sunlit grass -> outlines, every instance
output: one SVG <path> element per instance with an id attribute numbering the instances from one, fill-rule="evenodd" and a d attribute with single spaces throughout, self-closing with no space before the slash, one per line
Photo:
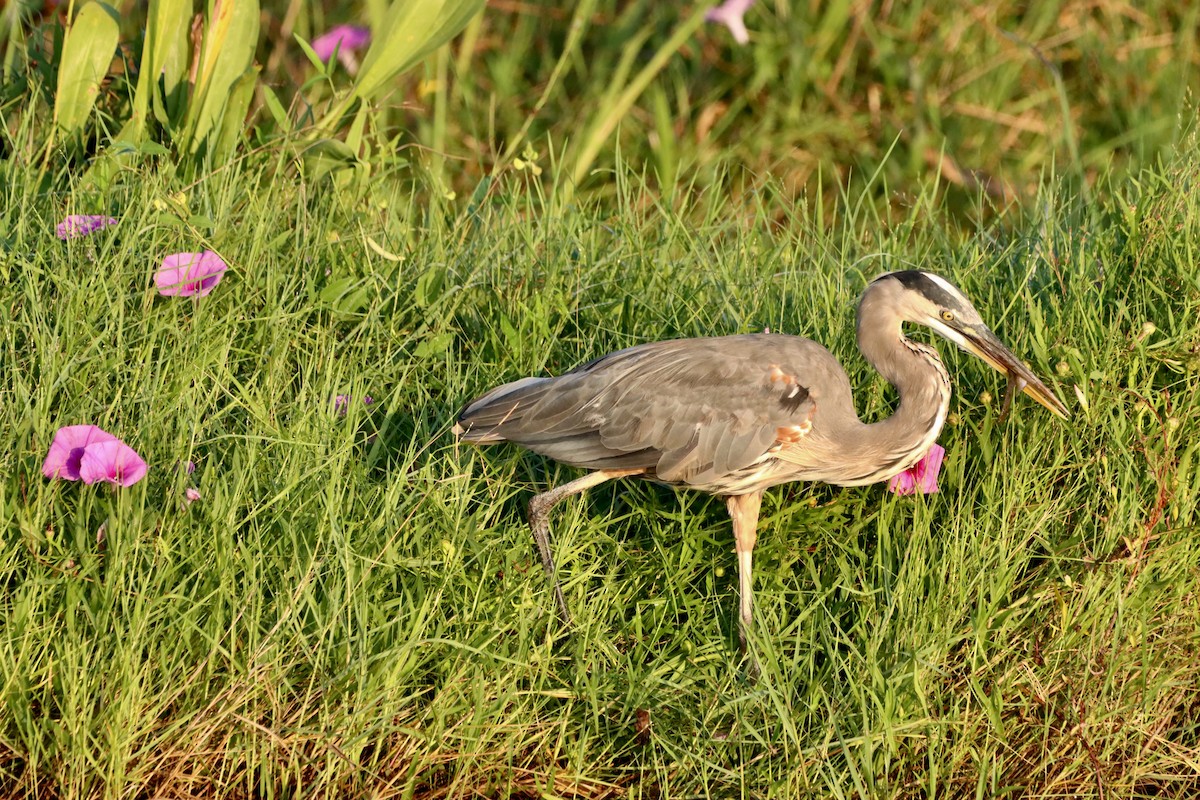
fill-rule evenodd
<path id="1" fill-rule="evenodd" d="M 1200 789 L 1196 510 L 1200 351 L 1195 142 L 1178 142 L 1196 75 L 1195 13 L 1175 4 L 977 5 L 969 16 L 956 4 L 755 3 L 750 47 L 734 48 L 725 29 L 704 25 L 665 61 L 690 7 L 595 1 L 567 14 L 552 4 L 492 2 L 461 40 L 369 112 L 370 172 L 341 185 L 300 173 L 265 113 L 254 119 L 236 163 L 209 176 L 176 175 L 172 156 L 139 156 L 104 197 L 80 188 L 81 161 L 29 168 L 44 141 L 53 64 L 46 49 L 0 86 L 0 690 L 0 794 L 44 796 L 799 797 L 1194 796 Z M 908 266 L 932 269 L 958 282 L 997 330 L 1073 407 L 1066 424 L 1024 400 L 1008 423 L 998 421 L 1002 379 L 939 341 L 956 385 L 940 495 L 899 499 L 874 488 L 781 487 L 767 494 L 756 557 L 758 681 L 737 656 L 732 538 L 722 502 L 637 482 L 613 482 L 555 510 L 555 548 L 577 631 L 563 637 L 523 516 L 529 496 L 577 474 L 512 447 L 457 446 L 447 431 L 462 403 L 506 379 L 561 372 L 613 349 L 660 338 L 773 330 L 816 337 L 848 366 L 863 415 L 886 415 L 895 397 L 854 350 L 853 302 L 871 275 Z M 45 481 L 39 469 L 56 428 L 93 422 L 131 443 L 152 467 L 130 490 Z M 322 4 L 264 3 L 264 75 L 284 99 L 311 74 L 290 41 L 338 22 Z M 215 293 L 199 301 L 157 296 L 151 276 L 166 253 L 216 249 L 232 266 Z M 111 213 L 120 225 L 64 244 L 52 232 L 67 213 Z M 104 114 L 124 103 L 120 80 L 107 85 Z"/>
<path id="2" fill-rule="evenodd" d="M 697 22 L 701 9 L 677 4 L 588 0 L 567 7 L 549 0 L 492 0 L 459 38 L 370 104 L 351 146 L 374 170 L 413 167 L 434 175 L 440 187 L 468 194 L 482 178 L 508 168 L 526 145 L 555 151 L 577 183 L 559 181 L 558 191 L 614 196 L 609 170 L 618 157 L 651 182 L 668 206 L 692 191 L 718 190 L 748 196 L 777 181 L 794 197 L 818 185 L 891 188 L 870 198 L 884 217 L 902 219 L 912 196 L 927 191 L 965 220 L 973 218 L 980 193 L 997 209 L 1033 198 L 1051 165 L 1081 193 L 1112 175 L 1134 173 L 1176 144 L 1186 129 L 1200 72 L 1199 7 L 1168 0 L 1129 4 L 1107 0 L 1069 0 L 1035 4 L 930 0 L 898 4 L 757 2 L 747 15 L 750 43 L 738 46 L 723 26 Z M 256 93 L 243 146 L 275 148 L 303 139 L 332 96 L 351 87 L 353 76 L 339 65 L 323 80 L 294 38 L 311 41 L 337 23 L 377 24 L 385 2 L 333 4 L 264 0 L 257 57 L 266 89 Z M 41 157 L 52 122 L 55 25 L 65 7 L 24 1 L 10 4 L 0 19 L 0 128 L 0 156 Z M 123 76 L 134 76 L 146 4 L 133 4 L 121 18 L 124 60 L 116 60 L 83 140 L 88 154 L 107 144 L 128 116 L 135 91 Z M 31 117 L 40 120 L 27 137 L 14 133 Z"/>
<path id="3" fill-rule="evenodd" d="M 0 787 L 68 797 L 173 794 L 444 796 L 996 796 L 1001 795 L 1186 796 L 1197 790 L 1197 477 L 1197 207 L 1191 149 L 1173 165 L 1104 188 L 1090 205 L 1046 186 L 1031 210 L 962 234 L 926 191 L 890 226 L 872 191 L 835 200 L 837 224 L 820 223 L 825 201 L 795 206 L 773 185 L 737 207 L 711 193 L 669 210 L 656 192 L 619 169 L 615 202 L 565 205 L 521 173 L 499 180 L 478 208 L 380 183 L 359 200 L 265 166 L 231 169 L 185 190 L 166 169 L 103 199 L 42 194 L 34 176 L 5 166 L 0 399 L 0 610 Z M 997 421 L 1003 382 L 981 364 L 940 344 L 956 386 L 940 495 L 901 499 L 872 488 L 781 487 L 767 494 L 756 561 L 761 680 L 750 681 L 736 650 L 732 540 L 721 502 L 640 483 L 615 482 L 556 512 L 553 532 L 576 635 L 562 637 L 523 516 L 529 494 L 574 474 L 514 448 L 457 446 L 447 431 L 461 403 L 503 380 L 562 371 L 617 347 L 674 336 L 781 330 L 822 340 L 848 367 L 863 415 L 887 414 L 893 394 L 855 353 L 852 303 L 871 274 L 912 265 L 953 277 L 1010 345 L 1055 382 L 1075 415 L 1065 424 L 1025 401 L 1007 424 Z M 129 442 L 152 465 L 148 478 L 126 491 L 45 481 L 39 465 L 58 425 L 94 422 Z M 151 275 L 165 253 L 210 247 L 232 265 L 216 292 L 200 301 L 156 296 Z M 65 244 L 52 234 L 66 212 L 110 212 L 121 224 Z M 337 394 L 375 399 L 334 412 Z"/>
<path id="4" fill-rule="evenodd" d="M 599 1 L 577 3 L 569 13 L 552 3 L 494 2 L 472 25 L 438 80 L 448 91 L 428 96 L 410 91 L 418 140 L 462 161 L 462 176 L 489 174 L 521 133 L 556 142 L 587 192 L 612 193 L 605 167 L 619 155 L 672 200 L 684 193 L 683 185 L 753 195 L 766 174 L 796 194 L 815 185 L 851 185 L 856 194 L 880 170 L 896 194 L 874 196 L 872 202 L 905 205 L 915 183 L 967 217 L 981 192 L 997 207 L 1035 197 L 1047 165 L 1058 163 L 1060 176 L 1084 187 L 1152 159 L 1177 140 L 1190 114 L 1181 112 L 1200 74 L 1195 10 L 1170 1 L 1132 8 L 1111 2 L 1065 2 L 1037 4 L 925 2 L 896 4 L 758 2 L 745 17 L 752 41 L 740 47 L 719 24 L 702 26 L 623 111 L 627 92 L 687 21 L 690 6 Z M 602 143 L 590 134 L 619 120 L 619 127 Z M 596 154 L 600 174 L 587 178 L 587 166 Z"/>

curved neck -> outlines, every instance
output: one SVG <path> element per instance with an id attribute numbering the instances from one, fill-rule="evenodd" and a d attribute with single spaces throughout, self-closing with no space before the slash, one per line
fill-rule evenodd
<path id="1" fill-rule="evenodd" d="M 945 422 L 950 398 L 949 376 L 934 347 L 909 340 L 902 332 L 903 316 L 883 303 L 868 289 L 859 305 L 857 324 L 858 345 L 866 360 L 897 389 L 900 399 L 899 407 L 893 415 L 876 423 L 866 424 L 856 419 L 843 434 L 843 453 L 848 462 L 863 465 L 861 477 L 843 485 L 861 485 L 885 480 L 909 467 L 926 454 L 937 438 Z"/>

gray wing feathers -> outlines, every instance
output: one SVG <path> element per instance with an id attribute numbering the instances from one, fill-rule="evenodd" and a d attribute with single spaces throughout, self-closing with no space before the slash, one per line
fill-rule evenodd
<path id="1" fill-rule="evenodd" d="M 465 440 L 482 443 L 509 440 L 565 463 L 592 469 L 643 468 L 665 482 L 701 485 L 754 464 L 776 443 L 777 428 L 812 420 L 817 392 L 804 386 L 805 373 L 844 373 L 829 353 L 811 341 L 797 337 L 766 334 L 657 342 L 613 353 L 556 378 L 530 378 L 500 386 L 466 407 L 456 428 Z M 784 399 L 791 387 L 772 381 L 773 367 L 799 380 L 803 394 Z"/>
<path id="2" fill-rule="evenodd" d="M 507 439 L 501 429 L 510 422 L 520 406 L 529 402 L 528 398 L 540 395 L 552 379 L 547 378 L 529 377 L 496 388 L 476 399 L 461 412 L 454 431 L 466 440 L 478 443 L 487 443 L 503 441 Z"/>

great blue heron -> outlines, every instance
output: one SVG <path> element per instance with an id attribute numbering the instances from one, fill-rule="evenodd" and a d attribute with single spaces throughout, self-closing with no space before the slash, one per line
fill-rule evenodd
<path id="1" fill-rule="evenodd" d="M 841 486 L 859 486 L 884 481 L 912 466 L 932 448 L 946 420 L 951 390 L 949 376 L 934 347 L 907 339 L 901 327 L 906 321 L 927 326 L 1006 375 L 1011 389 L 1018 387 L 1056 415 L 1067 419 L 1067 408 L 985 325 L 971 303 L 952 283 L 932 273 L 914 270 L 888 273 L 873 279 L 859 299 L 856 337 L 863 356 L 898 390 L 900 405 L 890 418 L 866 424 L 857 417 L 846 372 L 824 347 L 806 338 L 770 333 L 662 341 L 639 345 L 600 357 L 558 377 L 531 377 L 502 385 L 466 406 L 453 430 L 462 440 L 481 444 L 510 441 L 566 464 L 590 470 L 589 474 L 534 497 L 529 504 L 529 522 L 564 623 L 570 619 L 550 551 L 547 513 L 556 502 L 613 478 L 634 476 L 723 496 L 731 515 L 739 570 L 740 619 L 739 637 L 743 647 L 752 615 L 752 556 L 762 495 L 766 488 L 790 481 L 818 481 Z"/>

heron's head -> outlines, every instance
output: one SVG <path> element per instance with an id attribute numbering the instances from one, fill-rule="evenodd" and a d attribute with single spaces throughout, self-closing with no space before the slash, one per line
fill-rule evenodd
<path id="1" fill-rule="evenodd" d="M 1010 351 L 986 325 L 972 304 L 957 287 L 938 275 L 920 270 L 910 270 L 887 273 L 874 279 L 864 300 L 871 295 L 871 303 L 906 321 L 927 326 L 1005 375 L 1042 406 L 1064 419 L 1070 416 L 1064 404 L 1017 356 Z M 860 324 L 863 324 L 862 310 L 860 305 Z"/>

